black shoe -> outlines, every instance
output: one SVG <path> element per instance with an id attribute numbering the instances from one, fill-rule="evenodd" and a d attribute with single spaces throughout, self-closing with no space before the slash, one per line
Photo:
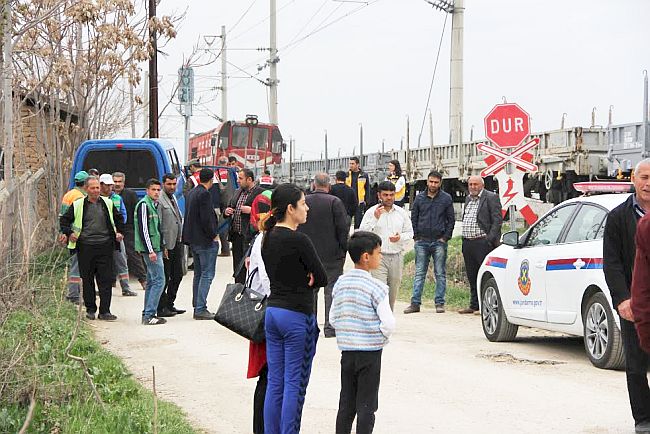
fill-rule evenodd
<path id="1" fill-rule="evenodd" d="M 198 320 L 213 320 L 215 315 L 215 314 L 210 312 L 206 310 L 202 312 L 196 313 L 193 314 L 193 319 Z"/>
<path id="2" fill-rule="evenodd" d="M 172 317 L 176 315 L 176 312 L 173 311 L 165 308 L 165 309 L 158 311 L 157 316 L 160 317 Z"/>
<path id="3" fill-rule="evenodd" d="M 635 433 L 650 433 L 650 421 L 646 421 L 648 422 L 641 422 L 635 425 Z"/>
<path id="4" fill-rule="evenodd" d="M 435 305 L 436 311 L 436 313 L 445 313 L 445 311 L 444 304 L 437 304 Z"/>
<path id="5" fill-rule="evenodd" d="M 142 324 L 145 325 L 159 325 L 167 323 L 165 322 L 167 321 L 163 318 L 151 317 L 153 318 L 145 319 L 143 318 L 142 320 Z"/>
<path id="6" fill-rule="evenodd" d="M 229 257 L 231 255 L 230 252 L 222 252 L 218 254 L 218 256 L 223 257 Z"/>
<path id="7" fill-rule="evenodd" d="M 122 296 L 137 296 L 137 293 L 130 290 L 123 290 L 122 292 Z"/>
<path id="8" fill-rule="evenodd" d="M 336 334 L 334 330 L 330 331 L 329 330 L 324 332 L 324 337 L 327 338 L 331 338 L 336 337 Z"/>
<path id="9" fill-rule="evenodd" d="M 117 317 L 114 315 L 110 313 L 107 313 L 103 314 L 99 314 L 98 317 L 99 320 L 109 321 L 113 321 L 117 320 Z"/>
<path id="10" fill-rule="evenodd" d="M 96 318 L 96 316 L 94 312 L 87 312 L 86 314 L 86 318 L 89 320 L 95 320 Z"/>
<path id="11" fill-rule="evenodd" d="M 405 314 L 417 313 L 420 312 L 420 305 L 414 304 L 413 303 L 402 312 Z"/>
<path id="12" fill-rule="evenodd" d="M 186 310 L 180 309 L 177 308 L 172 306 L 169 310 L 176 313 L 177 314 L 181 314 L 186 313 Z"/>

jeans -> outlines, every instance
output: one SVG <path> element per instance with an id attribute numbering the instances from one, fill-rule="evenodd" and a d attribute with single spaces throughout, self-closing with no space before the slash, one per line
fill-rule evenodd
<path id="1" fill-rule="evenodd" d="M 210 246 L 195 245 L 191 245 L 193 255 L 194 265 L 193 291 L 192 302 L 194 309 L 194 314 L 202 313 L 207 311 L 207 298 L 212 281 L 215 275 L 216 262 L 219 248 L 219 243 L 213 241 Z"/>
<path id="2" fill-rule="evenodd" d="M 265 315 L 265 329 L 267 350 L 268 382 L 264 406 L 264 422 L 265 434 L 296 434 L 300 432 L 301 416 L 319 331 L 315 315 L 308 315 L 303 313 L 281 308 L 267 307 Z"/>
<path id="3" fill-rule="evenodd" d="M 625 365 L 628 392 L 631 409 L 635 424 L 646 423 L 650 422 L 650 390 L 647 377 L 648 369 L 650 365 L 650 356 L 641 349 L 634 323 L 621 318 L 621 333 L 626 362 L 626 367 Z"/>
<path id="4" fill-rule="evenodd" d="M 439 241 L 431 241 L 419 240 L 415 242 L 415 260 L 416 268 L 413 286 L 413 292 L 411 300 L 411 304 L 420 305 L 422 293 L 429 264 L 430 258 L 433 257 L 434 272 L 435 280 L 435 305 L 445 305 L 446 281 L 446 271 L 447 243 Z"/>
<path id="5" fill-rule="evenodd" d="M 378 393 L 380 378 L 382 349 L 375 351 L 343 351 L 341 358 L 341 388 L 338 412 L 336 422 L 336 434 L 350 434 L 355 416 L 357 420 L 356 429 L 356 434 L 369 434 L 373 431 L 375 420 L 375 413 L 378 407 Z"/>
<path id="6" fill-rule="evenodd" d="M 142 316 L 145 321 L 156 316 L 158 303 L 165 284 L 165 277 L 162 252 L 156 252 L 156 261 L 151 261 L 147 253 L 142 253 L 146 268 L 147 271 L 144 304 L 144 308 Z"/>

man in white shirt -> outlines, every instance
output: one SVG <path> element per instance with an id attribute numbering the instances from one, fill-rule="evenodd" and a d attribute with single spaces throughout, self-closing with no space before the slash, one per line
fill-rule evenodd
<path id="1" fill-rule="evenodd" d="M 381 251 L 382 257 L 380 266 L 371 272 L 373 277 L 389 285 L 389 303 L 392 311 L 401 281 L 403 265 L 403 252 L 407 241 L 413 238 L 413 230 L 410 217 L 404 209 L 394 205 L 395 199 L 395 185 L 389 181 L 383 181 L 378 186 L 378 195 L 379 203 L 369 208 L 364 215 L 359 230 L 373 232 L 381 237 L 382 241 Z"/>

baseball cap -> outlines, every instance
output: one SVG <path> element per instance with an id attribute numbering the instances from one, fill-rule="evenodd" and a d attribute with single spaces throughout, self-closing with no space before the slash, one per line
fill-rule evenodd
<path id="1" fill-rule="evenodd" d="M 99 178 L 100 183 L 102 183 L 108 185 L 113 185 L 114 183 L 113 178 L 111 174 L 102 174 Z"/>
<path id="2" fill-rule="evenodd" d="M 86 180 L 89 176 L 89 174 L 85 171 L 82 170 L 82 171 L 77 172 L 74 177 L 74 181 L 77 182 L 82 182 Z"/>

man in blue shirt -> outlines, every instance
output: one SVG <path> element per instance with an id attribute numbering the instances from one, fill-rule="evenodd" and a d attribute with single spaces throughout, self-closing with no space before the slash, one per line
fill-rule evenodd
<path id="1" fill-rule="evenodd" d="M 414 233 L 416 270 L 413 285 L 413 292 L 410 306 L 404 310 L 405 314 L 420 312 L 421 298 L 430 259 L 433 258 L 436 285 L 435 292 L 436 313 L 444 313 L 446 286 L 446 274 L 447 242 L 452 237 L 455 221 L 452 197 L 447 193 L 441 190 L 442 174 L 436 171 L 431 171 L 427 178 L 427 190 L 417 195 L 411 210 L 411 219 Z"/>

